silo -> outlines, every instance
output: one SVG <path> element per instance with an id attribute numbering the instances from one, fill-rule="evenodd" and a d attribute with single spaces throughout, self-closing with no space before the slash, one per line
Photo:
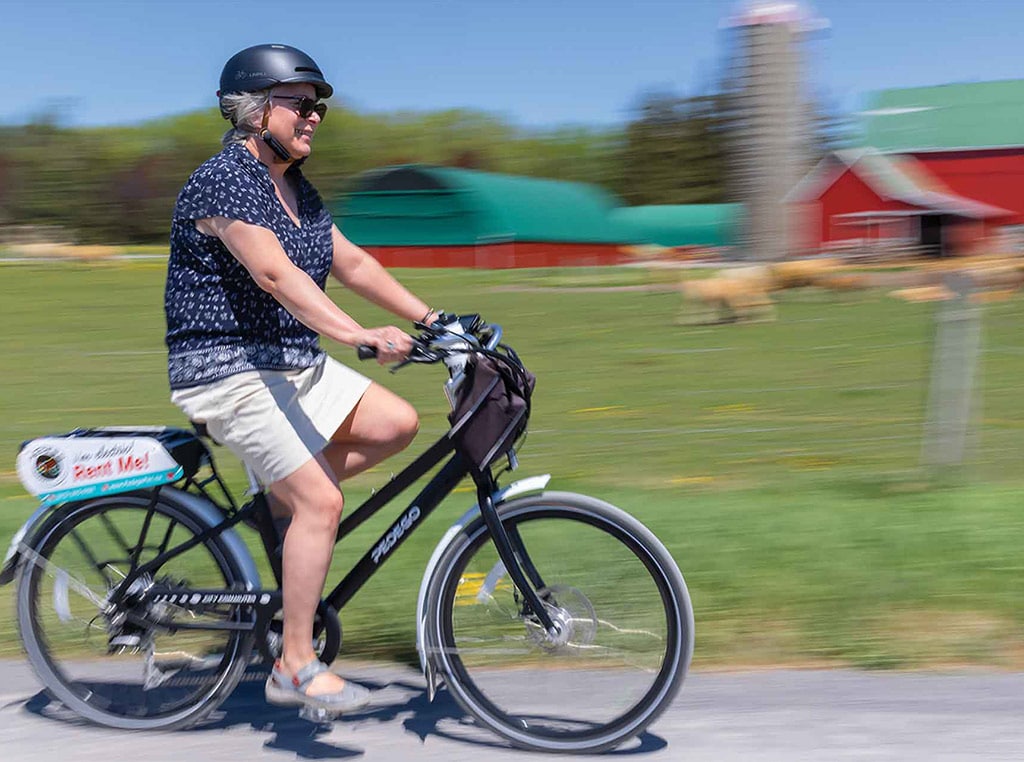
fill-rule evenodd
<path id="1" fill-rule="evenodd" d="M 807 33 L 825 26 L 825 22 L 814 18 L 805 7 L 795 3 L 748 3 L 725 23 L 732 33 L 733 52 L 730 94 L 732 101 L 732 196 L 745 208 L 740 247 L 743 258 L 776 262 L 794 253 L 795 223 L 783 200 L 808 169 L 808 147 L 810 136 L 810 107 L 803 91 L 802 41 Z"/>

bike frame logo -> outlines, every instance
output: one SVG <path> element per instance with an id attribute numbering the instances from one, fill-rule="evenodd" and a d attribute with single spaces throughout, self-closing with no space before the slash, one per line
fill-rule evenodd
<path id="1" fill-rule="evenodd" d="M 393 549 L 396 544 L 420 517 L 421 513 L 419 507 L 414 505 L 396 521 L 387 534 L 373 550 L 371 555 L 373 563 L 379 565 L 380 561 Z"/>

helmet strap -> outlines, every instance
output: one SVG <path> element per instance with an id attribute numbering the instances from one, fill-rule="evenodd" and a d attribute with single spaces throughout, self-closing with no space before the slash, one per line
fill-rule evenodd
<path id="1" fill-rule="evenodd" d="M 268 145 L 281 162 L 293 162 L 294 160 L 282 144 L 271 133 L 268 128 L 268 123 L 270 112 L 269 104 L 264 110 L 262 122 L 259 135 L 265 144 Z"/>

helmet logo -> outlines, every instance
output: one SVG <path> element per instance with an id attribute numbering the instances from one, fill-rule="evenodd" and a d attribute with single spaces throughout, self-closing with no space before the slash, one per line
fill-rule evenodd
<path id="1" fill-rule="evenodd" d="M 242 70 L 237 70 L 235 77 L 236 80 L 257 78 L 260 77 L 265 77 L 268 75 L 266 73 L 261 71 L 253 72 L 249 72 Z"/>

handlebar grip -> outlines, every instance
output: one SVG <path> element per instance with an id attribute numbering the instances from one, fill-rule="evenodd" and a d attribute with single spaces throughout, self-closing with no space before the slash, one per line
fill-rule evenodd
<path id="1" fill-rule="evenodd" d="M 377 348 L 369 345 L 362 344 L 357 346 L 357 355 L 359 360 L 367 360 L 375 358 L 377 355 Z"/>

